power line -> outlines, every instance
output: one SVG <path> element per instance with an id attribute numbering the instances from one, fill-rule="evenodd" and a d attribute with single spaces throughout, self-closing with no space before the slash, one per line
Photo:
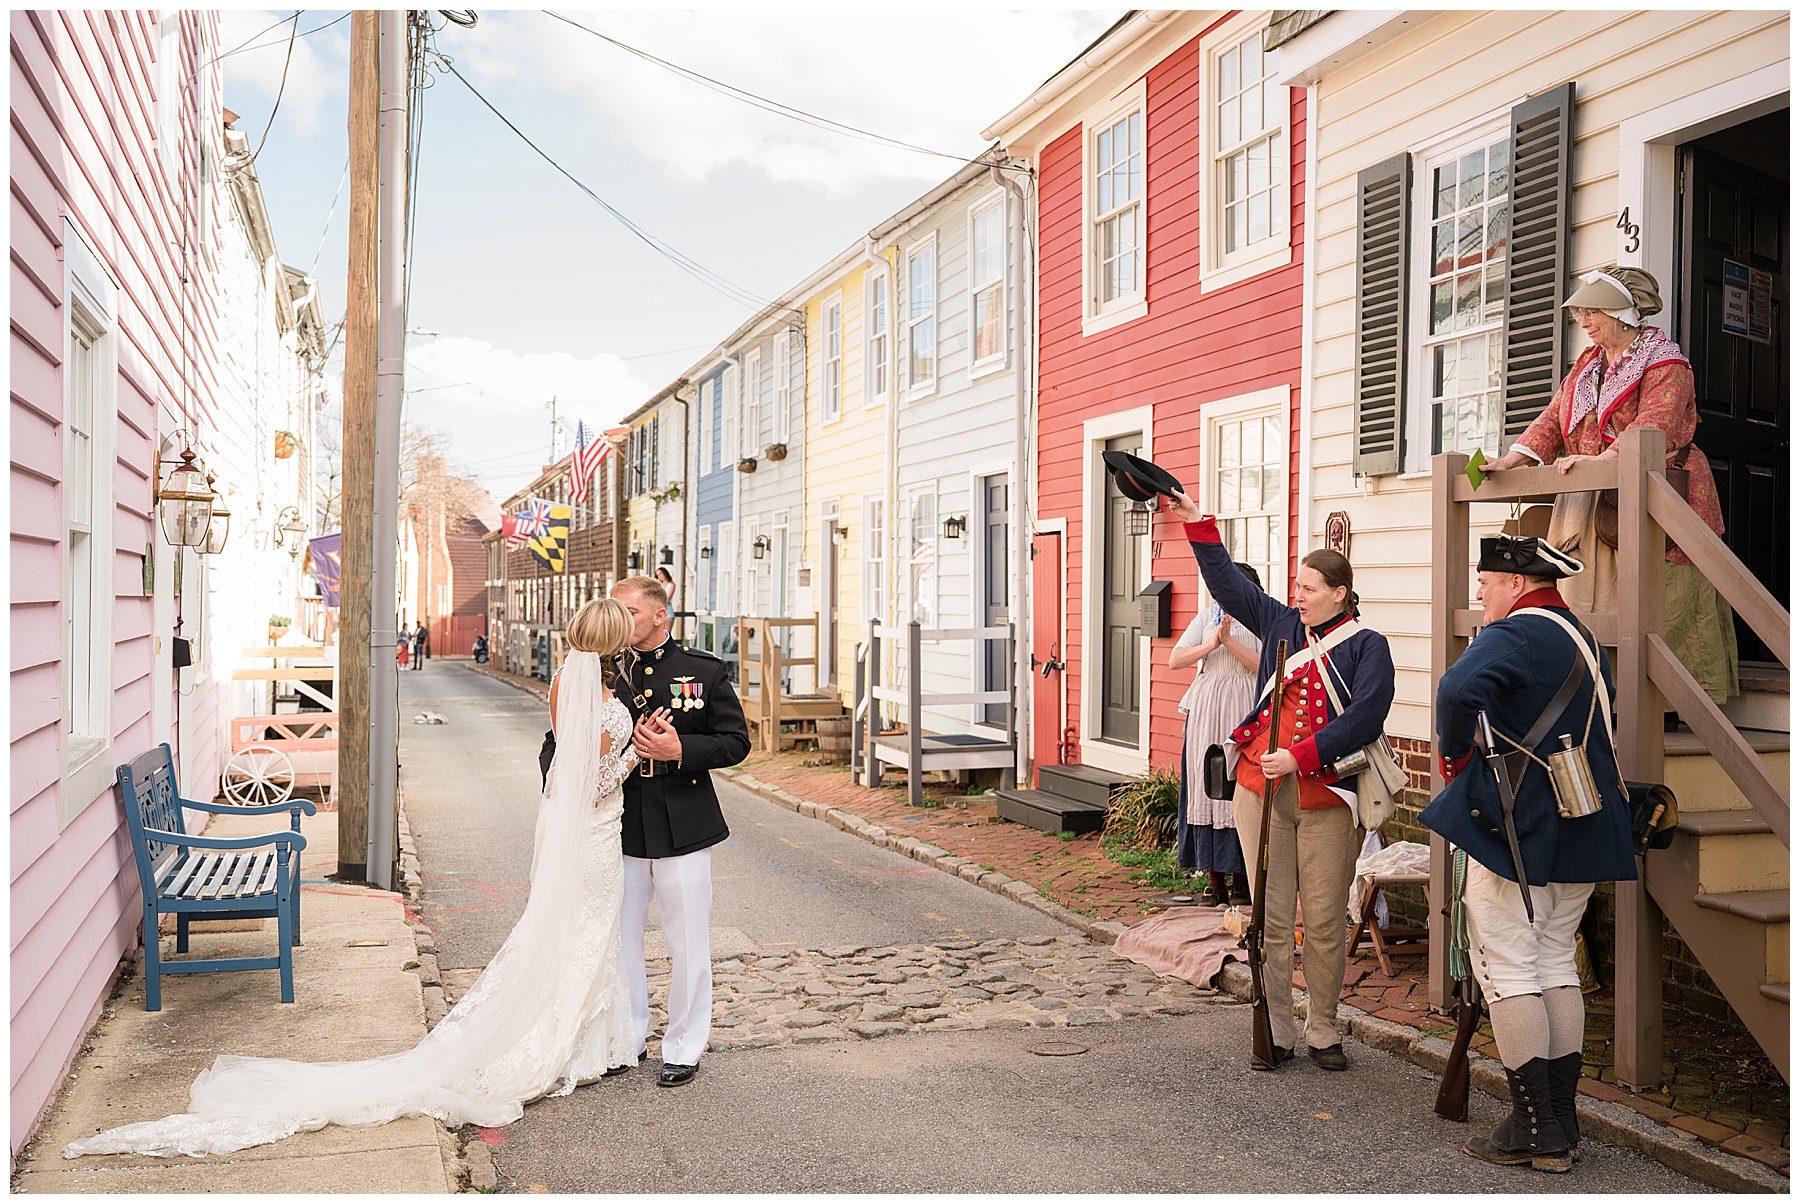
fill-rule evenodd
<path id="1" fill-rule="evenodd" d="M 697 280 L 732 300 L 751 308 L 760 308 L 770 303 L 766 298 L 734 284 L 645 230 L 607 202 L 531 140 L 521 129 L 502 113 L 444 56 L 439 56 L 445 70 L 453 75 L 491 112 L 530 148 L 641 241 Z"/>
<path id="2" fill-rule="evenodd" d="M 710 89 L 779 116 L 862 140 L 891 146 L 906 151 L 968 163 L 980 157 L 941 151 L 857 127 L 768 98 L 664 59 L 549 10 L 545 10 L 546 15 L 589 34 L 633 55 Z"/>
<path id="3" fill-rule="evenodd" d="M 259 140 L 256 150 L 251 154 L 250 162 L 254 163 L 264 146 L 283 98 L 294 46 L 297 36 L 298 20 L 303 10 L 296 10 L 293 19 L 293 28 L 290 34 L 279 87 L 263 134 Z"/>
<path id="4" fill-rule="evenodd" d="M 347 156 L 346 163 L 329 210 L 328 215 L 309 273 L 316 276 L 318 261 L 319 263 L 329 230 L 335 215 L 335 210 L 347 178 L 349 160 Z"/>

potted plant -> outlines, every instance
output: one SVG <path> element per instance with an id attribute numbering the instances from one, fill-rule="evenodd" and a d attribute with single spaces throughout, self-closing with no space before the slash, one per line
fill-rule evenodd
<path id="1" fill-rule="evenodd" d="M 779 461 L 785 459 L 788 451 L 784 442 L 776 442 L 768 445 L 763 449 L 765 457 L 771 461 Z"/>
<path id="2" fill-rule="evenodd" d="M 751 473 L 755 471 L 757 464 L 757 459 L 753 456 L 744 456 L 739 459 L 737 463 L 737 470 L 742 473 Z"/>
<path id="3" fill-rule="evenodd" d="M 268 621 L 268 637 L 271 643 L 276 643 L 287 634 L 291 626 L 291 618 L 279 615 L 271 615 Z"/>
<path id="4" fill-rule="evenodd" d="M 274 432 L 274 454 L 276 459 L 284 460 L 292 457 L 297 450 L 300 442 L 298 437 L 294 432 L 283 429 Z"/>

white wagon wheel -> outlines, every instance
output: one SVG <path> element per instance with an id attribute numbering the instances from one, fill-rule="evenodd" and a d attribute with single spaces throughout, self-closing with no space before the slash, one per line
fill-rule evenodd
<path id="1" fill-rule="evenodd" d="M 286 753 L 265 744 L 253 744 L 230 756 L 222 774 L 224 794 L 231 802 L 247 806 L 264 806 L 287 801 L 293 794 L 295 779 L 293 763 Z"/>

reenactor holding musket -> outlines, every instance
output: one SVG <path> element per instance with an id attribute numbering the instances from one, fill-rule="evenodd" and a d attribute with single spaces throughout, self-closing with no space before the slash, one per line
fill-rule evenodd
<path id="1" fill-rule="evenodd" d="M 1466 1142 L 1464 1152 L 1483 1161 L 1559 1173 L 1571 1169 L 1579 1139 L 1575 1097 L 1581 1074 L 1584 1011 L 1576 962 L 1576 933 L 1596 882 L 1637 878 L 1629 809 L 1611 738 L 1613 696 L 1610 668 L 1597 642 L 1570 614 L 1556 583 L 1581 571 L 1582 564 L 1537 538 L 1499 536 L 1481 539 L 1478 598 L 1486 625 L 1438 683 L 1435 726 L 1445 788 L 1419 819 L 1468 857 L 1463 899 L 1467 917 L 1470 968 L 1484 998 L 1511 1093 L 1512 1111 L 1490 1135 Z"/>

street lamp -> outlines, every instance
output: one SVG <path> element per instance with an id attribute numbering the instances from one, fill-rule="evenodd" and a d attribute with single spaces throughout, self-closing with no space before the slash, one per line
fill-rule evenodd
<path id="1" fill-rule="evenodd" d="M 201 552 L 207 555 L 217 555 L 223 552 L 228 539 L 231 515 L 224 497 L 215 487 L 213 474 L 209 473 L 207 477 L 207 485 L 214 490 L 210 521 L 205 545 Z"/>
<path id="2" fill-rule="evenodd" d="M 207 535 L 213 512 L 214 494 L 204 475 L 204 470 L 191 447 L 184 447 L 176 467 L 172 469 L 156 494 L 164 533 L 170 545 L 203 548 L 207 543 Z"/>

